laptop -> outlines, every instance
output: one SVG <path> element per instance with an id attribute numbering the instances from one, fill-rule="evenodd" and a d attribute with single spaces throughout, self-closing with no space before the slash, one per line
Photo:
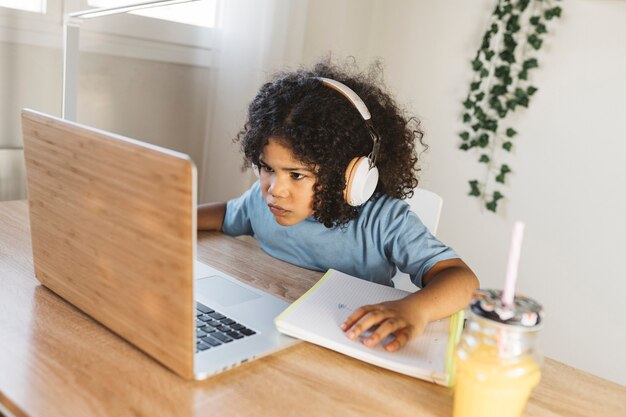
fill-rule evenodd
<path id="1" fill-rule="evenodd" d="M 30 222 L 35 275 L 42 284 L 183 378 L 199 380 L 295 344 L 297 340 L 278 333 L 272 320 L 289 305 L 283 301 L 196 260 L 196 167 L 187 155 L 26 109 L 22 113 Z"/>

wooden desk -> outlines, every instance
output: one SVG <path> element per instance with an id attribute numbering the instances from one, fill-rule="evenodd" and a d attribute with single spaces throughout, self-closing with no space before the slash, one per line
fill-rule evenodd
<path id="1" fill-rule="evenodd" d="M 40 285 L 33 272 L 26 201 L 0 203 L 0 407 L 17 416 L 299 416 L 452 416 L 452 392 L 446 388 L 377 368 L 314 345 L 303 343 L 201 382 L 184 381 Z M 543 370 L 543 379 L 528 403 L 524 416 L 623 416 L 626 409 L 626 388 L 546 358 Z M 202 233 L 199 238 L 199 259 L 290 301 L 304 293 L 321 275 L 273 259 L 252 244 L 215 233 Z"/>

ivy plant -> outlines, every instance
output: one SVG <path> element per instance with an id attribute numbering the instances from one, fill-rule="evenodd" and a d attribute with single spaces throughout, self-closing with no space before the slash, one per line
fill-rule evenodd
<path id="1" fill-rule="evenodd" d="M 544 0 L 499 0 L 495 8 L 479 49 L 471 63 L 474 74 L 469 87 L 469 91 L 463 103 L 464 111 L 462 117 L 464 128 L 459 134 L 461 141 L 459 148 L 464 151 L 474 150 L 478 156 L 478 162 L 485 165 L 486 175 L 482 182 L 476 179 L 469 180 L 470 191 L 468 195 L 478 197 L 487 209 L 495 213 L 499 202 L 505 196 L 496 188 L 501 188 L 507 182 L 507 175 L 513 171 L 507 164 L 497 162 L 498 152 L 512 152 L 518 132 L 507 123 L 507 118 L 518 109 L 528 107 L 532 97 L 539 90 L 529 82 L 529 74 L 539 66 L 537 58 L 533 56 L 542 46 L 545 36 L 548 32 L 547 22 L 561 16 L 562 9 L 554 1 Z"/>

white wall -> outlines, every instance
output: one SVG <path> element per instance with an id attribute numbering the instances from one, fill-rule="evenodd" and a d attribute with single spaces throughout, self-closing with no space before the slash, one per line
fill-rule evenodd
<path id="1" fill-rule="evenodd" d="M 202 164 L 202 154 L 206 125 L 209 73 L 208 68 L 139 59 L 117 57 L 83 52 L 80 57 L 80 67 L 78 83 L 78 105 L 77 120 L 81 123 L 107 130 L 188 154 L 200 169 Z"/>
<path id="2" fill-rule="evenodd" d="M 539 300 L 545 307 L 547 319 L 541 342 L 542 351 L 547 356 L 626 385 L 626 330 L 622 310 L 626 284 L 626 275 L 620 261 L 626 246 L 626 172 L 623 167 L 626 160 L 626 107 L 623 102 L 626 91 L 626 2 L 590 0 L 562 1 L 563 17 L 550 25 L 551 32 L 538 56 L 541 68 L 534 70 L 532 80 L 539 89 L 527 111 L 520 111 L 513 125 L 518 133 L 513 154 L 508 158 L 513 171 L 503 192 L 507 198 L 498 216 L 481 208 L 476 198 L 467 196 L 469 179 L 485 176 L 474 155 L 457 150 L 463 99 L 467 91 L 471 75 L 470 62 L 479 44 L 494 1 L 462 2 L 448 0 L 436 2 L 422 1 L 377 2 L 372 53 L 383 58 L 387 68 L 386 79 L 399 98 L 421 116 L 431 150 L 427 153 L 422 185 L 444 196 L 444 206 L 438 235 L 458 251 L 479 276 L 483 287 L 502 287 L 513 220 L 520 219 L 526 222 L 526 232 L 520 264 L 519 291 Z"/>

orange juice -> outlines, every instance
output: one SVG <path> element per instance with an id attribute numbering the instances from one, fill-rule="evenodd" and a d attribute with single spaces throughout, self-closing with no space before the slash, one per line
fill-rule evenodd
<path id="1" fill-rule="evenodd" d="M 492 351 L 493 347 L 483 346 L 478 347 L 470 356 L 457 350 L 457 379 L 454 397 L 454 417 L 517 417 L 521 415 L 531 391 L 540 381 L 540 369 L 534 359 L 529 356 L 523 356 L 512 362 L 502 360 Z"/>
<path id="2" fill-rule="evenodd" d="M 456 352 L 456 384 L 454 388 L 454 405 L 453 417 L 518 417 L 522 415 L 526 403 L 532 390 L 540 381 L 539 355 L 534 347 L 537 331 L 540 327 L 542 310 L 540 306 L 533 301 L 524 297 L 519 298 L 520 304 L 515 306 L 518 311 L 504 313 L 499 317 L 497 297 L 501 292 L 493 290 L 486 290 L 492 292 L 478 295 L 479 301 L 473 301 L 468 322 Z M 529 316 L 536 312 L 536 321 Z M 480 301 L 489 300 L 481 306 Z"/>

